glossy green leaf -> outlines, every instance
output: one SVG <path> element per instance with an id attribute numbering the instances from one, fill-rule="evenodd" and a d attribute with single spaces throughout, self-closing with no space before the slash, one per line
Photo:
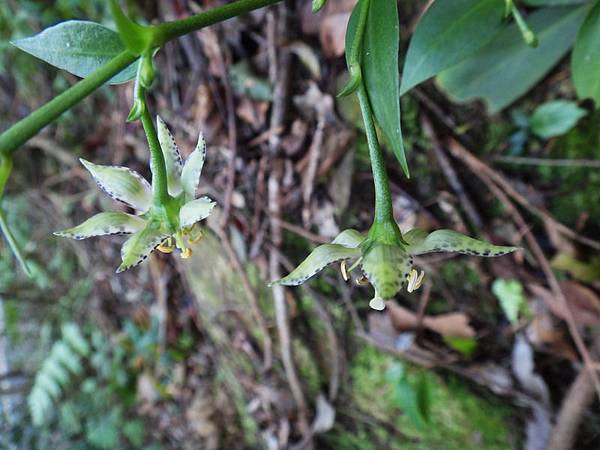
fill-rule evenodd
<path id="1" fill-rule="evenodd" d="M 388 0 L 371 0 L 363 44 L 363 50 L 362 71 L 370 102 L 377 122 L 407 177 L 409 173 L 401 131 L 400 100 L 399 89 L 400 85 L 399 68 L 399 24 L 397 2 Z"/>
<path id="2" fill-rule="evenodd" d="M 142 218 L 129 214 L 121 212 L 103 212 L 93 216 L 78 226 L 53 233 L 57 236 L 80 240 L 91 237 L 122 234 L 134 233 L 144 228 L 145 222 Z"/>
<path id="3" fill-rule="evenodd" d="M 73 20 L 60 23 L 43 31 L 36 35 L 11 42 L 18 48 L 54 66 L 67 71 L 77 76 L 84 78 L 111 60 L 126 49 L 117 33 L 95 22 Z M 137 61 L 111 79 L 108 84 L 117 84 L 126 82 L 135 78 L 137 67 Z"/>
<path id="4" fill-rule="evenodd" d="M 412 255 L 418 255 L 435 252 L 455 252 L 472 255 L 490 257 L 499 256 L 510 253 L 518 249 L 517 247 L 507 246 L 497 246 L 480 240 L 474 239 L 452 230 L 436 230 L 429 234 L 422 230 L 418 229 L 414 229 L 402 235 L 408 244 L 407 249 L 408 253 Z"/>
<path id="5" fill-rule="evenodd" d="M 120 273 L 128 269 L 136 266 L 143 262 L 158 245 L 171 234 L 162 229 L 160 223 L 150 223 L 142 230 L 134 234 L 126 241 L 122 247 L 121 252 L 122 263 L 115 272 Z"/>
<path id="6" fill-rule="evenodd" d="M 347 259 L 356 258 L 360 257 L 360 250 L 356 248 L 348 248 L 344 246 L 335 244 L 325 244 L 316 247 L 302 263 L 287 276 L 279 280 L 274 281 L 269 285 L 275 285 L 296 286 L 302 284 L 310 278 L 322 270 L 328 265 L 335 262 Z"/>
<path id="7" fill-rule="evenodd" d="M 411 39 L 404 65 L 400 94 L 407 92 L 411 88 L 444 70 L 460 62 L 488 43 L 501 28 L 503 23 L 502 19 L 504 14 L 504 0 L 435 0 L 419 22 Z"/>
<path id="8" fill-rule="evenodd" d="M 545 103 L 537 108 L 531 116 L 529 124 L 532 132 L 542 138 L 549 138 L 561 135 L 567 132 L 575 126 L 579 120 L 587 114 L 587 111 L 578 107 L 577 103 L 570 101 L 560 100 Z"/>
<path id="9" fill-rule="evenodd" d="M 164 156 L 167 175 L 168 193 L 173 196 L 178 196 L 182 190 L 180 179 L 183 165 L 183 163 L 179 149 L 173 137 L 165 123 L 158 115 L 157 117 L 157 133 L 159 142 Z"/>
<path id="10" fill-rule="evenodd" d="M 579 98 L 592 98 L 595 102 L 597 108 L 600 104 L 600 1 L 597 1 L 589 13 L 579 31 L 572 54 L 571 66 L 573 81 Z"/>
<path id="11" fill-rule="evenodd" d="M 550 70 L 564 55 L 569 49 L 573 42 L 587 10 L 585 6 L 578 7 L 558 7 L 546 8 L 535 12 L 527 17 L 527 22 L 539 39 L 539 46 L 535 48 L 528 47 L 524 42 L 516 25 L 512 24 L 495 36 L 492 41 L 463 62 L 441 73 L 437 78 L 438 85 L 454 100 L 464 102 L 479 98 L 483 99 L 492 113 L 500 110 L 507 106 L 524 94 Z"/>
<path id="12" fill-rule="evenodd" d="M 347 229 L 340 232 L 332 242 L 332 244 L 338 244 L 350 248 L 356 248 L 365 240 L 365 236 L 356 230 L 354 229 Z"/>
<path id="13" fill-rule="evenodd" d="M 360 61 L 361 74 L 367 91 L 376 122 L 382 131 L 386 141 L 400 163 L 405 174 L 409 176 L 403 141 L 401 132 L 399 90 L 400 85 L 399 68 L 399 26 L 397 2 L 387 0 L 370 0 L 368 15 L 361 48 Z M 360 2 L 354 9 L 349 21 L 346 36 L 346 56 L 355 43 L 355 38 L 358 18 L 360 10 Z"/>
<path id="14" fill-rule="evenodd" d="M 191 153 L 185 162 L 182 170 L 181 179 L 181 184 L 187 200 L 190 200 L 195 198 L 196 193 L 206 155 L 206 143 L 202 133 L 200 133 L 195 150 Z"/>
<path id="15" fill-rule="evenodd" d="M 184 204 L 179 213 L 180 229 L 189 227 L 198 222 L 208 217 L 216 204 L 207 197 L 202 197 Z"/>
<path id="16" fill-rule="evenodd" d="M 93 177 L 100 189 L 113 199 L 124 203 L 136 209 L 141 212 L 146 212 L 150 208 L 152 200 L 152 194 L 150 185 L 143 177 L 136 172 L 126 167 L 97 165 L 83 159 L 79 159 Z"/>
<path id="17" fill-rule="evenodd" d="M 364 256 L 361 267 L 365 275 L 373 286 L 376 292 L 376 298 L 381 297 L 384 301 L 393 298 L 400 289 L 409 274 L 412 264 L 411 258 L 405 250 L 398 246 L 381 244 L 375 243 Z"/>

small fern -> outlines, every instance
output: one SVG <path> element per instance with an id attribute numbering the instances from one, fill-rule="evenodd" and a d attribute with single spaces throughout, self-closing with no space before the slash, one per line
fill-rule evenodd
<path id="1" fill-rule="evenodd" d="M 73 375 L 79 375 L 82 370 L 82 358 L 88 356 L 90 352 L 90 346 L 75 323 L 65 323 L 62 327 L 62 338 L 53 344 L 49 356 L 45 359 L 36 375 L 35 381 L 28 398 L 28 405 L 34 426 L 42 426 L 48 419 L 53 409 L 54 404 L 60 397 L 62 392 L 69 384 Z"/>

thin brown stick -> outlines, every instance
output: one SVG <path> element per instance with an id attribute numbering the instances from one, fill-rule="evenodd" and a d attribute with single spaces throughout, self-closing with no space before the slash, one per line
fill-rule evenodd
<path id="1" fill-rule="evenodd" d="M 475 174 L 484 174 L 490 178 L 508 195 L 527 210 L 541 219 L 550 223 L 559 231 L 571 238 L 600 251 L 600 242 L 580 235 L 555 219 L 549 214 L 543 210 L 531 204 L 525 197 L 515 190 L 509 181 L 485 163 L 470 152 L 464 146 L 454 139 L 450 139 L 449 145 L 449 149 L 453 156 L 467 164 Z"/>

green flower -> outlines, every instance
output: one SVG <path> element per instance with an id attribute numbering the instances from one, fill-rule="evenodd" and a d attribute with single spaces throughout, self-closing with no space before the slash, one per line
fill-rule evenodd
<path id="1" fill-rule="evenodd" d="M 78 226 L 54 233 L 55 235 L 78 240 L 96 236 L 124 234 L 133 234 L 122 246 L 121 253 L 122 262 L 117 271 L 118 273 L 140 264 L 155 248 L 168 254 L 178 247 L 183 258 L 191 256 L 191 250 L 188 245 L 200 240 L 201 234 L 197 224 L 208 216 L 216 204 L 207 197 L 196 198 L 196 193 L 206 153 L 206 144 L 201 133 L 195 149 L 184 163 L 174 139 L 162 119 L 157 116 L 157 134 L 165 161 L 169 198 L 168 204 L 159 205 L 152 203 L 152 187 L 140 174 L 125 167 L 97 165 L 85 160 L 80 160 L 95 180 L 99 188 L 112 198 L 125 204 L 137 211 L 137 215 L 120 212 L 102 212 L 90 218 Z"/>
<path id="2" fill-rule="evenodd" d="M 384 310 L 385 300 L 393 298 L 400 290 L 404 282 L 407 282 L 407 290 L 411 292 L 419 288 L 423 282 L 424 272 L 418 273 L 413 267 L 413 256 L 436 252 L 455 252 L 486 257 L 499 256 L 515 251 L 518 247 L 498 246 L 471 238 L 451 230 L 437 230 L 430 233 L 420 229 L 413 229 L 402 235 L 403 243 L 399 240 L 384 241 L 370 238 L 353 229 L 349 229 L 341 232 L 331 243 L 317 246 L 298 267 L 285 277 L 270 283 L 289 286 L 300 285 L 332 263 L 341 262 L 341 273 L 347 281 L 350 272 L 360 265 L 364 276 L 356 281 L 360 284 L 369 283 L 374 286 L 375 294 L 370 303 L 371 309 Z M 353 262 L 348 269 L 347 262 Z"/>

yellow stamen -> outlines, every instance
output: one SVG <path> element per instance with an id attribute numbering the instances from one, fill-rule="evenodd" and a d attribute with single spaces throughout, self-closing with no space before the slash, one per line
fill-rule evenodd
<path id="1" fill-rule="evenodd" d="M 362 277 L 356 280 L 356 284 L 360 286 L 369 284 L 369 281 L 367 277 L 366 276 L 362 276 Z"/>
<path id="2" fill-rule="evenodd" d="M 342 276 L 345 282 L 349 280 L 349 277 L 346 268 L 346 260 L 343 260 L 340 265 L 340 268 Z"/>
<path id="3" fill-rule="evenodd" d="M 423 283 L 425 272 L 421 270 L 420 275 L 415 269 L 411 269 L 408 279 L 407 292 L 411 293 L 419 288 Z"/>
<path id="4" fill-rule="evenodd" d="M 192 250 L 189 248 L 183 248 L 181 254 L 181 258 L 186 259 L 192 256 Z"/>
<path id="5" fill-rule="evenodd" d="M 160 252 L 168 254 L 173 252 L 175 246 L 171 237 L 166 240 L 157 247 L 157 248 Z"/>

